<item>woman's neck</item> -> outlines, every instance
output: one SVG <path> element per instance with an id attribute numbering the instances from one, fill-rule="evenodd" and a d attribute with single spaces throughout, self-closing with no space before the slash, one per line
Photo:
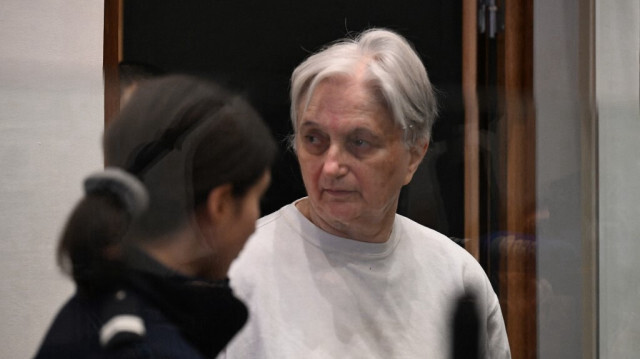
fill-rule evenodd
<path id="1" fill-rule="evenodd" d="M 213 277 L 211 272 L 213 257 L 209 249 L 204 247 L 192 231 L 186 230 L 166 238 L 160 238 L 140 244 L 139 247 L 150 256 L 160 263 L 168 268 L 187 276 L 194 277 L 200 277 L 208 279 L 222 279 Z"/>

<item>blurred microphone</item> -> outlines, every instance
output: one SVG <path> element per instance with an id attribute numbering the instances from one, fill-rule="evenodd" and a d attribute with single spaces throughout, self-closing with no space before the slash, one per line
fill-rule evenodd
<path id="1" fill-rule="evenodd" d="M 474 296 L 466 295 L 457 300 L 453 317 L 452 354 L 454 359 L 474 359 L 479 358 L 479 317 Z"/>

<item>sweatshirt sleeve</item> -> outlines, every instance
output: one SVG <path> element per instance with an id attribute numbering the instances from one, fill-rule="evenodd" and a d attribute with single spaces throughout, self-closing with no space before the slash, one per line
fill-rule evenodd
<path id="1" fill-rule="evenodd" d="M 504 320 L 496 294 L 491 290 L 490 294 L 491 298 L 487 314 L 486 330 L 487 332 L 487 358 L 495 358 L 499 359 L 506 358 L 511 358 L 510 348 L 507 336 Z"/>

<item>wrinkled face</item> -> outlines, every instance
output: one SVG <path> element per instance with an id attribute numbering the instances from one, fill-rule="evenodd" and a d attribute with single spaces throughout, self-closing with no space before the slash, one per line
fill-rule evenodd
<path id="1" fill-rule="evenodd" d="M 305 186 L 309 197 L 309 218 L 317 225 L 331 233 L 351 238 L 358 237 L 368 229 L 394 217 L 401 187 L 409 182 L 422 156 L 407 149 L 402 140 L 404 132 L 395 125 L 387 109 L 379 103 L 368 88 L 355 79 L 332 79 L 323 81 L 316 88 L 307 109 L 301 108 L 300 116 L 297 123 L 296 144 L 297 153 Z"/>

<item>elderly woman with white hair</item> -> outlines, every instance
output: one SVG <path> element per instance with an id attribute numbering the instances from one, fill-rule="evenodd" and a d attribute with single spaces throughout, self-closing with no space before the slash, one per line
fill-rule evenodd
<path id="1" fill-rule="evenodd" d="M 397 33 L 383 29 L 371 29 L 354 38 L 335 43 L 308 58 L 294 70 L 291 82 L 291 115 L 294 131 L 292 139 L 308 195 L 259 220 L 256 232 L 231 268 L 230 275 L 234 291 L 249 305 L 251 318 L 247 326 L 230 344 L 226 351 L 227 358 L 448 358 L 454 353 L 452 324 L 457 298 L 471 296 L 479 314 L 478 353 L 486 358 L 509 358 L 510 354 L 504 323 L 497 297 L 484 271 L 474 258 L 447 237 L 396 213 L 401 188 L 410 182 L 428 148 L 432 125 L 437 115 L 436 98 L 425 68 L 411 45 Z"/>

